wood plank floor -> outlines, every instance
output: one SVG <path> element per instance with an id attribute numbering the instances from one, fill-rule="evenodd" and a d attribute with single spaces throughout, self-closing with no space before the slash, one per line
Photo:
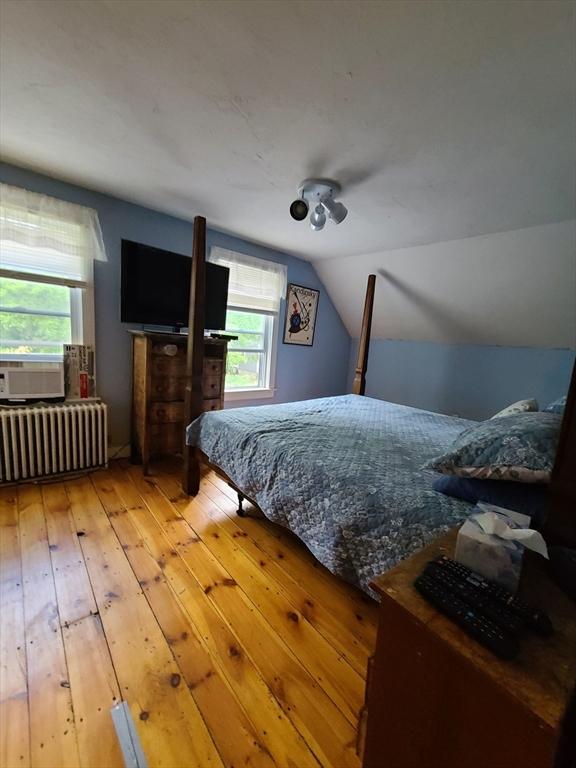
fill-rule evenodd
<path id="1" fill-rule="evenodd" d="M 108 469 L 78 479 L 0 489 L 0 766 L 107 768 L 124 765 L 109 710 L 119 700 L 128 702 L 150 768 L 162 767 L 261 766 L 360 768 L 355 750 L 357 719 L 363 701 L 367 661 L 376 640 L 376 604 L 360 592 L 330 575 L 294 536 L 263 519 L 236 517 L 235 493 L 212 472 L 204 471 L 199 494 L 192 500 L 181 493 L 176 463 L 158 463 L 146 479 L 139 468 L 117 461 Z"/>

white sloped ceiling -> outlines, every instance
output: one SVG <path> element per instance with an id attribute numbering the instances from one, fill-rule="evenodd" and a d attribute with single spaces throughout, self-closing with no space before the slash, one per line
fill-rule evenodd
<path id="1" fill-rule="evenodd" d="M 335 303 L 350 334 L 358 338 L 361 326 L 365 290 L 368 274 L 377 273 L 372 338 L 521 346 L 576 348 L 576 221 L 568 221 L 509 232 L 417 247 L 321 261 L 316 264 L 317 271 Z"/>

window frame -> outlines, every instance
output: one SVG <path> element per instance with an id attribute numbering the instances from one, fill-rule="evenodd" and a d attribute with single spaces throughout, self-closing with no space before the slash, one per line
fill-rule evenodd
<path id="1" fill-rule="evenodd" d="M 228 352 L 257 352 L 265 355 L 265 373 L 264 378 L 267 385 L 256 387 L 236 387 L 227 389 L 225 382 L 224 397 L 225 401 L 231 402 L 244 400 L 273 398 L 276 392 L 275 382 L 276 372 L 278 324 L 279 310 L 276 312 L 228 304 L 226 309 L 236 312 L 261 315 L 267 318 L 264 333 L 264 349 L 233 348 L 229 347 Z M 235 333 L 227 328 L 226 332 Z M 242 333 L 251 333 L 250 330 Z"/>
<path id="2" fill-rule="evenodd" d="M 70 294 L 71 344 L 77 344 L 94 345 L 95 333 L 94 310 L 93 264 L 90 259 L 86 282 L 63 279 L 46 275 L 4 269 L 0 268 L 0 277 L 32 283 L 43 283 L 68 287 Z M 45 363 L 63 363 L 63 358 L 63 349 L 59 355 L 52 355 L 45 353 L 0 353 L 0 362 Z M 23 314 L 30 314 L 68 316 L 61 313 L 19 310 Z"/>

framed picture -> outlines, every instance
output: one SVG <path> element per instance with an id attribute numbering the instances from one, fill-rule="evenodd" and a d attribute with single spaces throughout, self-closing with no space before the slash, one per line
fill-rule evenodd
<path id="1" fill-rule="evenodd" d="M 286 312 L 283 342 L 289 344 L 312 346 L 313 343 L 319 296 L 319 291 L 317 290 L 290 283 L 287 288 L 286 305 Z"/>

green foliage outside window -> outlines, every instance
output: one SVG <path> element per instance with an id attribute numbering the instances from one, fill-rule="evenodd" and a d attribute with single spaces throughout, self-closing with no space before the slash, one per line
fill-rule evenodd
<path id="1" fill-rule="evenodd" d="M 45 354 L 62 355 L 61 345 L 71 341 L 70 293 L 69 287 L 4 278 L 0 276 L 0 354 Z M 18 309 L 39 312 L 59 312 L 66 316 L 54 316 L 47 314 L 27 314 L 23 312 L 9 311 Z"/>
<path id="2" fill-rule="evenodd" d="M 238 336 L 238 340 L 230 342 L 228 349 L 226 379 L 226 389 L 245 388 L 251 388 L 260 386 L 260 374 L 261 368 L 265 363 L 265 355 L 263 351 L 253 352 L 245 350 L 263 350 L 265 341 L 266 317 L 260 314 L 230 310 L 227 311 L 226 328 L 227 332 Z M 240 348 L 244 351 L 234 351 Z"/>

